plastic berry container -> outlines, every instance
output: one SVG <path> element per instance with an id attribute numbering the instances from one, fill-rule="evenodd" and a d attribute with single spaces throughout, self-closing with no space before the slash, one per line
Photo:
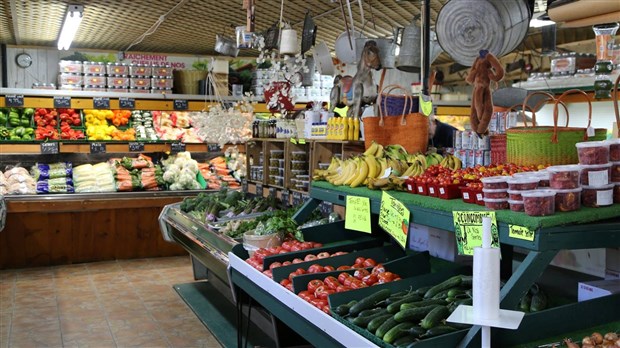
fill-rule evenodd
<path id="1" fill-rule="evenodd" d="M 508 194 L 507 189 L 486 189 L 482 189 L 484 196 L 484 198 L 497 199 L 504 199 L 508 198 Z"/>
<path id="2" fill-rule="evenodd" d="M 586 165 L 603 164 L 609 162 L 610 154 L 610 146 L 609 142 L 605 141 L 591 141 L 589 142 L 581 142 L 576 144 L 577 152 L 578 152 L 579 162 Z"/>
<path id="3" fill-rule="evenodd" d="M 587 186 L 594 186 L 598 187 L 610 184 L 610 180 L 612 173 L 612 163 L 605 163 L 607 164 L 593 165 L 581 165 L 581 169 L 580 180 L 581 184 Z"/>
<path id="4" fill-rule="evenodd" d="M 620 183 L 615 183 L 614 186 L 615 184 L 613 191 L 613 202 L 616 203 L 620 203 Z"/>
<path id="5" fill-rule="evenodd" d="M 491 177 L 481 178 L 480 182 L 481 181 L 484 189 L 508 189 L 508 185 L 507 180 L 512 177 L 506 176 L 495 176 Z"/>
<path id="6" fill-rule="evenodd" d="M 524 205 L 524 210 L 527 215 L 532 216 L 544 216 L 553 215 L 555 212 L 555 191 L 551 190 L 534 190 L 536 191 L 524 192 L 522 194 Z"/>
<path id="7" fill-rule="evenodd" d="M 284 150 L 270 150 L 270 158 L 280 159 L 284 159 Z"/>
<path id="8" fill-rule="evenodd" d="M 539 177 L 534 175 L 529 175 L 531 176 L 527 176 L 513 177 L 507 180 L 508 188 L 511 190 L 521 190 L 519 191 L 527 190 L 531 190 L 536 189 L 540 181 Z"/>
<path id="9" fill-rule="evenodd" d="M 549 187 L 555 189 L 572 189 L 580 187 L 580 178 L 581 166 L 577 165 L 562 165 L 560 166 L 553 166 L 546 168 L 549 173 L 549 179 L 550 183 Z"/>
<path id="10" fill-rule="evenodd" d="M 513 200 L 509 199 L 508 202 L 509 206 L 511 211 L 519 212 L 523 212 L 524 210 L 524 204 L 522 200 Z"/>
<path id="11" fill-rule="evenodd" d="M 538 171 L 532 174 L 539 178 L 539 182 L 538 187 L 541 188 L 546 188 L 550 187 L 550 172 L 545 169 L 544 170 Z"/>
<path id="12" fill-rule="evenodd" d="M 601 187 L 583 186 L 582 197 L 582 205 L 588 207 L 599 207 L 608 206 L 613 204 L 613 196 L 614 192 L 615 184 L 612 183 Z"/>
<path id="13" fill-rule="evenodd" d="M 511 200 L 517 201 L 521 201 L 523 200 L 522 195 L 523 192 L 528 192 L 532 190 L 509 190 L 507 191 L 508 195 L 508 198 Z"/>
<path id="14" fill-rule="evenodd" d="M 618 162 L 614 162 L 610 163 L 612 164 L 610 176 L 610 181 L 616 183 L 620 183 L 620 161 Z"/>
<path id="15" fill-rule="evenodd" d="M 484 204 L 486 208 L 494 210 L 504 210 L 509 208 L 508 200 L 506 198 L 498 199 L 488 198 L 484 198 Z"/>
<path id="16" fill-rule="evenodd" d="M 279 167 L 279 159 L 274 158 L 270 158 L 269 161 L 269 166 L 272 167 Z"/>
<path id="17" fill-rule="evenodd" d="M 609 160 L 613 162 L 615 162 L 620 161 L 620 139 L 614 139 L 608 141 L 609 145 Z"/>
<path id="18" fill-rule="evenodd" d="M 560 190 L 556 190 L 555 201 L 555 207 L 556 211 L 563 211 L 563 212 L 579 210 L 581 206 L 581 196 L 582 188 L 575 188 L 577 189 Z"/>
<path id="19" fill-rule="evenodd" d="M 279 169 L 279 167 L 271 167 L 270 165 L 269 170 L 269 174 L 272 175 L 278 175 L 280 174 Z"/>
<path id="20" fill-rule="evenodd" d="M 291 154 L 291 158 L 292 160 L 301 161 L 306 161 L 307 159 L 307 153 L 304 151 L 292 151 Z"/>
<path id="21" fill-rule="evenodd" d="M 291 163 L 291 169 L 294 170 L 306 170 L 308 166 L 308 163 L 305 161 L 292 160 Z"/>

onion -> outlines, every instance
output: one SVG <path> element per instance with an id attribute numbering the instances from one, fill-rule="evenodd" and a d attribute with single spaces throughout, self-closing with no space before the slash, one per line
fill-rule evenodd
<path id="1" fill-rule="evenodd" d="M 617 341 L 616 339 L 615 346 L 618 348 L 620 348 L 620 339 L 618 339 Z"/>
<path id="2" fill-rule="evenodd" d="M 618 340 L 618 335 L 616 333 L 612 332 L 609 332 L 605 334 L 604 339 L 610 341 L 614 341 L 614 342 Z"/>
<path id="3" fill-rule="evenodd" d="M 582 339 L 582 344 L 585 345 L 594 345 L 593 340 L 592 341 L 591 337 L 587 336 Z"/>
<path id="4" fill-rule="evenodd" d="M 595 344 L 599 345 L 603 343 L 603 338 L 602 334 L 598 333 L 599 332 L 594 332 L 591 336 L 591 337 Z"/>

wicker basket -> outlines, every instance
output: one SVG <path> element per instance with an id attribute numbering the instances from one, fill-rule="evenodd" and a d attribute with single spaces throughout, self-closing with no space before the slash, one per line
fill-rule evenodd
<path id="1" fill-rule="evenodd" d="M 195 95 L 199 94 L 199 81 L 206 79 L 207 75 L 207 71 L 197 70 L 176 70 L 173 72 L 174 80 L 174 86 L 178 94 L 190 94 Z"/>

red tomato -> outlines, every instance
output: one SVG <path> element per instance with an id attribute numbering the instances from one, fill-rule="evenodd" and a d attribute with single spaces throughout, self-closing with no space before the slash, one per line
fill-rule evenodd
<path id="1" fill-rule="evenodd" d="M 305 256 L 304 261 L 312 261 L 317 259 L 317 256 L 316 256 L 312 254 L 309 254 Z"/>
<path id="2" fill-rule="evenodd" d="M 368 286 L 361 281 L 361 280 L 353 278 L 350 285 L 351 289 L 357 289 Z"/>
<path id="3" fill-rule="evenodd" d="M 301 244 L 301 248 L 304 250 L 308 249 L 312 249 L 313 247 L 314 246 L 312 242 L 304 242 Z"/>
<path id="4" fill-rule="evenodd" d="M 330 256 L 331 255 L 327 252 L 322 252 L 318 254 L 317 257 L 319 259 L 329 258 Z"/>
<path id="5" fill-rule="evenodd" d="M 312 264 L 308 269 L 308 273 L 318 273 L 325 272 L 325 271 L 324 267 L 318 264 Z"/>
<path id="6" fill-rule="evenodd" d="M 264 274 L 270 278 L 273 278 L 272 271 L 270 270 L 266 270 L 262 272 Z"/>
<path id="7" fill-rule="evenodd" d="M 361 269 L 356 270 L 354 274 L 354 277 L 358 279 L 358 280 L 362 280 L 365 276 L 369 275 L 371 273 L 369 271 L 363 268 L 359 268 Z"/>
<path id="8" fill-rule="evenodd" d="M 285 286 L 290 283 L 292 282 L 287 278 L 286 278 L 280 281 L 280 285 Z"/>
<path id="9" fill-rule="evenodd" d="M 393 280 L 395 277 L 393 273 L 391 272 L 384 272 L 378 274 L 378 283 L 385 283 L 393 281 Z"/>
<path id="10" fill-rule="evenodd" d="M 301 268 L 297 268 L 295 272 L 296 273 L 298 274 L 296 275 L 302 275 L 307 273 L 307 271 L 305 269 Z"/>
<path id="11" fill-rule="evenodd" d="M 292 262 L 290 261 L 286 261 L 282 263 L 282 266 L 287 266 L 292 264 Z"/>
<path id="12" fill-rule="evenodd" d="M 295 271 L 290 273 L 289 272 L 288 280 L 291 281 L 292 281 L 293 277 L 297 276 L 298 275 Z"/>
<path id="13" fill-rule="evenodd" d="M 378 276 L 375 274 L 370 274 L 366 276 L 361 280 L 367 285 L 370 286 L 378 282 Z"/>
<path id="14" fill-rule="evenodd" d="M 338 276 L 338 278 L 337 278 L 340 284 L 344 284 L 344 282 L 347 278 L 351 277 L 351 275 L 345 272 L 341 272 Z"/>
<path id="15" fill-rule="evenodd" d="M 303 260 L 299 258 L 294 258 L 296 259 L 293 259 L 292 263 L 295 264 L 299 264 L 297 263 L 305 262 Z"/>
<path id="16" fill-rule="evenodd" d="M 385 272 L 385 268 L 382 263 L 380 263 L 373 267 L 371 274 L 372 273 L 383 273 Z"/>
<path id="17" fill-rule="evenodd" d="M 360 263 L 355 263 L 355 264 L 351 266 L 351 268 L 356 269 L 363 268 L 363 265 Z"/>
<path id="18" fill-rule="evenodd" d="M 348 291 L 351 289 L 343 285 L 341 285 L 337 287 L 336 290 L 337 293 Z"/>
<path id="19" fill-rule="evenodd" d="M 336 269 L 332 266 L 329 265 L 325 266 L 324 267 L 324 271 L 326 272 L 330 272 L 335 270 Z"/>
<path id="20" fill-rule="evenodd" d="M 329 276 L 324 279 L 324 284 L 329 288 L 333 290 L 335 290 L 340 284 L 339 280 L 336 278 L 332 276 Z"/>
<path id="21" fill-rule="evenodd" d="M 358 257 L 356 258 L 354 263 L 356 264 L 360 264 L 360 265 L 364 263 L 365 259 L 366 258 L 360 257 Z"/>
<path id="22" fill-rule="evenodd" d="M 294 252 L 302 250 L 302 248 L 298 245 L 293 245 L 290 250 L 292 252 Z"/>
<path id="23" fill-rule="evenodd" d="M 322 307 L 322 311 L 327 314 L 330 315 L 331 313 L 329 305 L 325 305 L 327 306 Z"/>
<path id="24" fill-rule="evenodd" d="M 270 251 L 268 252 L 272 254 L 277 254 L 277 250 L 276 247 L 272 247 L 266 250 Z"/>
<path id="25" fill-rule="evenodd" d="M 352 287 L 352 282 L 357 279 L 351 276 L 348 277 L 344 280 L 343 285 L 348 287 Z"/>
<path id="26" fill-rule="evenodd" d="M 376 261 L 370 258 L 367 258 L 362 264 L 365 268 L 374 267 L 377 265 Z"/>
<path id="27" fill-rule="evenodd" d="M 269 269 L 272 270 L 274 268 L 283 266 L 282 265 L 282 263 L 278 262 L 272 262 L 274 263 L 270 264 Z"/>
<path id="28" fill-rule="evenodd" d="M 351 267 L 346 265 L 342 265 L 344 266 L 340 266 L 335 270 L 347 270 L 351 269 Z"/>
<path id="29" fill-rule="evenodd" d="M 294 284 L 290 283 L 286 285 L 287 290 L 288 290 L 292 292 L 293 290 L 293 285 Z"/>
<path id="30" fill-rule="evenodd" d="M 298 296 L 307 301 L 313 296 L 313 295 L 308 292 L 309 291 L 304 290 L 299 293 Z"/>
<path id="31" fill-rule="evenodd" d="M 338 256 L 347 254 L 347 252 L 339 251 L 340 252 L 336 252 L 331 255 L 333 256 Z"/>
<path id="32" fill-rule="evenodd" d="M 290 251 L 292 246 L 292 242 L 288 241 L 286 241 L 282 243 L 281 247 L 286 250 Z"/>
<path id="33" fill-rule="evenodd" d="M 323 246 L 323 244 L 321 243 L 314 242 L 313 244 L 313 248 L 319 248 Z"/>
<path id="34" fill-rule="evenodd" d="M 327 300 L 328 296 L 331 294 L 335 293 L 335 290 L 329 289 L 324 289 L 323 291 L 319 291 L 315 292 L 315 296 L 318 298 L 325 299 Z"/>
<path id="35" fill-rule="evenodd" d="M 318 279 L 314 279 L 309 282 L 308 283 L 307 288 L 308 292 L 312 293 L 314 294 L 317 289 L 318 288 L 324 285 L 323 281 L 322 281 Z"/>
<path id="36" fill-rule="evenodd" d="M 310 302 L 312 305 L 320 309 L 327 305 L 327 300 L 321 299 L 312 299 Z"/>

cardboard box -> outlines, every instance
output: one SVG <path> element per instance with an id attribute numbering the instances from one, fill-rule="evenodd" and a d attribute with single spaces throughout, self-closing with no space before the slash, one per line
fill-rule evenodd
<path id="1" fill-rule="evenodd" d="M 574 271 L 591 275 L 602 278 L 605 276 L 606 260 L 606 249 L 600 248 L 596 249 L 564 250 L 559 251 L 557 255 L 551 263 L 551 265 Z"/>
<path id="2" fill-rule="evenodd" d="M 614 294 L 620 293 L 620 280 L 599 280 L 601 281 L 583 282 L 578 282 L 578 301 L 580 302 Z"/>
<path id="3" fill-rule="evenodd" d="M 410 224 L 409 237 L 409 246 L 411 250 L 418 251 L 423 251 L 428 250 L 431 256 L 454 262 L 470 264 L 473 262 L 473 258 L 468 256 L 458 255 L 454 232 L 416 224 Z"/>

